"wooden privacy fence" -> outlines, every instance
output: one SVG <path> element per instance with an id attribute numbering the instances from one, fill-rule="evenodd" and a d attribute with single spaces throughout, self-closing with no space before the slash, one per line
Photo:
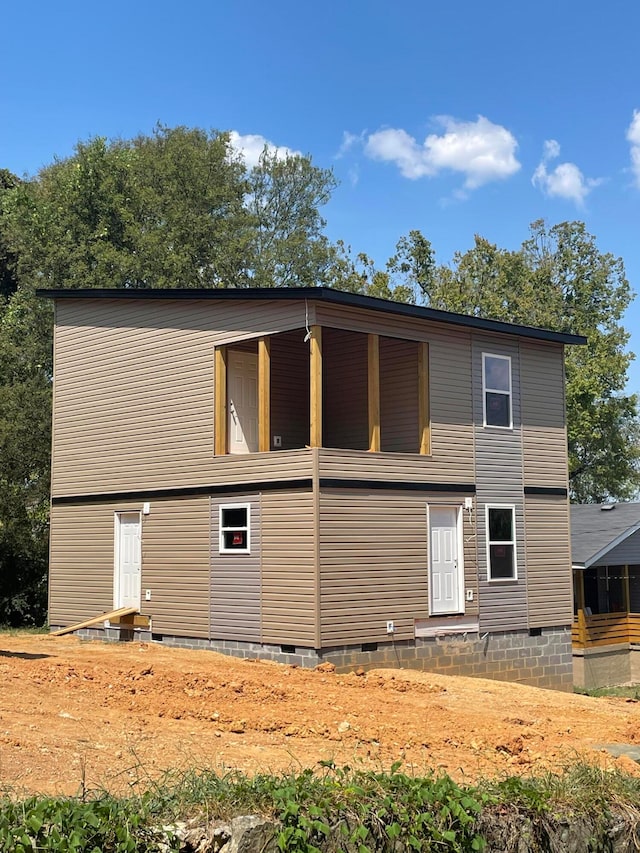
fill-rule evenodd
<path id="1" fill-rule="evenodd" d="M 572 624 L 572 644 L 577 647 L 585 647 L 602 646 L 623 643 L 640 643 L 640 614 L 632 613 L 615 613 L 587 615 L 580 609 Z"/>

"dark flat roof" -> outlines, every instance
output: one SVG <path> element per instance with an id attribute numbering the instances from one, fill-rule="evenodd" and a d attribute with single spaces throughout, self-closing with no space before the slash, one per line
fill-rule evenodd
<path id="1" fill-rule="evenodd" d="M 640 502 L 625 502 L 614 504 L 576 504 L 571 506 L 571 527 L 572 561 L 574 565 L 587 567 L 591 565 L 606 564 L 606 554 L 634 533 L 640 528 Z M 609 510 L 602 510 L 602 506 L 612 506 Z"/>
<path id="2" fill-rule="evenodd" d="M 39 289 L 35 293 L 41 297 L 54 299 L 137 299 L 175 300 L 192 299 L 230 300 L 311 300 L 378 311 L 473 328 L 489 332 L 497 332 L 565 344 L 587 344 L 584 336 L 559 332 L 418 306 L 321 287 L 302 287 L 298 288 L 260 288 L 200 289 L 182 288 L 170 289 L 136 288 Z"/>

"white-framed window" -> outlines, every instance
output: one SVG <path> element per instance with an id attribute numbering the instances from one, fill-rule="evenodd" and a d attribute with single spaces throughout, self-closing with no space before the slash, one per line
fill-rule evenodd
<path id="1" fill-rule="evenodd" d="M 487 505 L 486 510 L 486 526 L 488 581 L 517 580 L 517 569 L 515 535 L 515 507 L 511 505 Z"/>
<path id="2" fill-rule="evenodd" d="M 511 357 L 487 353 L 482 353 L 483 363 L 483 403 L 484 425 L 494 427 L 511 429 L 513 425 L 512 412 Z"/>
<path id="3" fill-rule="evenodd" d="M 226 504 L 219 507 L 219 553 L 250 553 L 250 504 Z"/>

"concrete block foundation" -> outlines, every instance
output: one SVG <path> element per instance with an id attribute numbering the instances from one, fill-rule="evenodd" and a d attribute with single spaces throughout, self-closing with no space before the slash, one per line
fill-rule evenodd
<path id="1" fill-rule="evenodd" d="M 487 678 L 567 691 L 573 690 L 574 666 L 569 625 L 541 629 L 507 632 L 454 634 L 408 640 L 361 644 L 320 649 L 228 640 L 220 640 L 151 634 L 143 629 L 128 629 L 121 635 L 119 628 L 91 628 L 77 632 L 81 638 L 113 641 L 134 640 L 141 642 L 157 641 L 173 647 L 210 650 L 241 658 L 267 659 L 285 664 L 311 668 L 328 661 L 334 664 L 338 672 L 347 672 L 357 668 L 405 668 L 445 674 Z M 640 671 L 640 656 L 637 665 Z"/>

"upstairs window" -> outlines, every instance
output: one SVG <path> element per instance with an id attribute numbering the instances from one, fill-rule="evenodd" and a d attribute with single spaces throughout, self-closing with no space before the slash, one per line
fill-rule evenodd
<path id="1" fill-rule="evenodd" d="M 515 511 L 513 506 L 486 506 L 486 513 L 488 568 L 488 580 L 513 580 L 517 579 L 515 543 Z"/>
<path id="2" fill-rule="evenodd" d="M 250 509 L 248 504 L 231 504 L 219 506 L 219 553 L 250 553 Z"/>
<path id="3" fill-rule="evenodd" d="M 511 358 L 506 356 L 483 353 L 483 397 L 484 425 L 511 429 L 512 427 Z"/>

